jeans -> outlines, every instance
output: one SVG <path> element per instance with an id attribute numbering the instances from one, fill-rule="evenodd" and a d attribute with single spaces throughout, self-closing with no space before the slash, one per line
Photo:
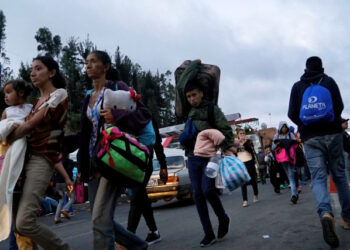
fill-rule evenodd
<path id="1" fill-rule="evenodd" d="M 327 183 L 328 171 L 329 171 L 336 186 L 338 192 L 339 200 L 342 210 L 341 215 L 344 220 L 350 222 L 350 192 L 345 173 L 344 157 L 343 152 L 343 138 L 341 133 L 329 135 L 319 136 L 307 140 L 304 144 L 306 159 L 311 173 L 313 190 L 317 203 L 317 210 L 320 217 L 326 212 L 333 214 L 327 189 Z"/>
<path id="2" fill-rule="evenodd" d="M 256 197 L 258 194 L 258 190 L 257 177 L 255 165 L 254 159 L 244 163 L 251 178 L 251 180 L 247 183 L 246 183 L 241 186 L 241 190 L 243 199 L 243 201 L 247 201 L 248 200 L 247 191 L 247 187 L 249 184 L 252 185 L 254 194 Z"/>
<path id="3" fill-rule="evenodd" d="M 128 231 L 122 226 L 114 221 L 114 212 L 116 204 L 117 199 L 120 194 L 120 188 L 103 177 L 101 177 L 99 182 L 94 182 L 95 184 L 99 183 L 93 204 L 92 217 L 93 226 L 94 244 L 94 249 L 99 250 L 107 249 L 114 250 L 114 242 L 116 241 L 124 246 L 128 249 L 146 249 L 146 242 L 134 234 Z"/>
<path id="4" fill-rule="evenodd" d="M 69 210 L 71 206 L 75 201 L 75 192 L 69 192 L 65 183 L 56 183 L 56 188 L 57 192 L 61 195 L 61 198 L 58 203 L 55 215 L 55 218 L 58 219 L 60 218 L 60 211 L 62 210 L 69 211 Z M 63 205 L 64 202 L 64 195 L 67 194 L 69 199 L 69 200 L 64 207 Z M 63 207 L 62 209 L 62 205 Z"/>
<path id="5" fill-rule="evenodd" d="M 227 216 L 221 202 L 216 190 L 215 183 L 215 178 L 210 178 L 205 175 L 205 169 L 208 162 L 210 158 L 206 158 L 195 156 L 188 158 L 189 175 L 192 185 L 194 195 L 194 199 L 203 229 L 206 235 L 210 235 L 213 234 L 213 230 L 209 215 L 208 207 L 206 201 L 207 199 L 212 207 L 220 222 L 226 220 Z"/>
<path id="6" fill-rule="evenodd" d="M 284 170 L 287 175 L 291 189 L 291 194 L 292 196 L 296 196 L 297 194 L 297 186 L 296 182 L 298 181 L 296 177 L 296 167 L 288 162 L 283 162 L 281 164 Z"/>
<path id="7" fill-rule="evenodd" d="M 56 207 L 57 209 L 58 204 L 59 203 L 55 200 L 49 197 L 45 197 L 43 198 L 42 198 L 41 202 L 43 209 L 44 207 L 45 212 L 51 213 L 52 211 L 52 207 Z"/>
<path id="8" fill-rule="evenodd" d="M 18 248 L 15 235 L 14 232 L 14 228 L 12 224 L 10 233 L 9 238 L 9 250 L 18 250 Z"/>
<path id="9" fill-rule="evenodd" d="M 71 249 L 68 245 L 46 226 L 40 223 L 37 218 L 37 211 L 41 206 L 41 199 L 44 195 L 54 171 L 53 165 L 47 161 L 44 157 L 40 156 L 32 155 L 28 162 L 25 163 L 24 168 L 25 179 L 23 189 L 23 193 L 16 198 L 14 197 L 14 204 L 13 206 L 15 231 L 19 234 L 16 236 L 19 249 L 26 249 L 27 244 L 31 243 L 28 238 L 45 249 L 60 250 Z"/>

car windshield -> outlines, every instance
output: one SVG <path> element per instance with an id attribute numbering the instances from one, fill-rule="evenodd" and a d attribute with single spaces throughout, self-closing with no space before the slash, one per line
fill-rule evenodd
<path id="1" fill-rule="evenodd" d="M 184 166 L 184 157 L 182 156 L 168 156 L 170 157 L 166 157 L 166 160 L 168 169 L 174 169 L 183 168 Z M 159 170 L 160 168 L 160 167 L 159 163 L 157 159 L 154 159 L 153 162 L 153 170 Z"/>

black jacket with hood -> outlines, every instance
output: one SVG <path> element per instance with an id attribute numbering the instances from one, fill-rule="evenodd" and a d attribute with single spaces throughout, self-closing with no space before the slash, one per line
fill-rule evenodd
<path id="1" fill-rule="evenodd" d="M 301 139 L 304 141 L 313 137 L 317 136 L 321 136 L 331 134 L 340 133 L 342 132 L 341 123 L 341 114 L 344 107 L 340 92 L 338 87 L 335 81 L 330 77 L 323 73 L 323 69 L 316 71 L 306 70 L 304 74 L 302 75 L 300 80 L 293 85 L 290 98 L 288 114 L 289 118 L 296 124 L 298 125 L 298 129 L 300 133 Z M 334 114 L 335 117 L 333 122 L 325 123 L 317 123 L 305 126 L 301 121 L 299 117 L 301 104 L 303 95 L 306 89 L 313 84 L 317 84 L 317 83 L 326 88 L 330 91 L 332 97 Z"/>

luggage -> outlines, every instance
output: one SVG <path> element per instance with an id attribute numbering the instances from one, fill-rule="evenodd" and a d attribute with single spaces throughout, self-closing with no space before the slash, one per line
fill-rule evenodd
<path id="1" fill-rule="evenodd" d="M 199 81 L 202 85 L 204 90 L 204 95 L 206 99 L 217 105 L 218 101 L 219 91 L 220 69 L 218 66 L 206 64 L 201 64 L 197 76 L 195 79 Z M 183 120 L 186 120 L 190 107 L 184 95 L 186 93 L 179 93 L 178 88 L 176 92 L 175 108 L 176 116 L 179 118 L 183 118 Z M 176 69 L 175 74 L 175 78 L 176 84 L 177 86 L 182 74 L 185 70 L 192 62 L 191 60 L 186 60 Z"/>
<path id="2" fill-rule="evenodd" d="M 76 184 L 75 189 L 76 201 L 74 202 L 79 203 L 84 203 L 84 187 L 82 183 L 78 184 Z"/>
<path id="3" fill-rule="evenodd" d="M 149 149 L 134 138 L 122 132 L 116 127 L 111 127 L 103 131 L 103 137 L 95 150 L 95 154 L 94 158 L 97 164 L 97 169 L 101 174 L 103 176 L 119 186 L 126 187 L 134 187 L 144 183 L 145 181 L 145 173 L 150 162 L 150 153 Z"/>
<path id="4" fill-rule="evenodd" d="M 230 190 L 228 191 L 232 191 L 246 183 L 250 181 L 252 179 L 251 178 L 244 163 L 236 157 L 234 156 L 224 156 L 223 160 L 221 162 L 220 166 L 220 170 L 222 177 L 224 185 Z"/>

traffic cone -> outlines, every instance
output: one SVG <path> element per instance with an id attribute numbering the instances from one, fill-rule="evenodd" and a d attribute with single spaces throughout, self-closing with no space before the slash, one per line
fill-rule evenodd
<path id="1" fill-rule="evenodd" d="M 329 182 L 328 189 L 328 193 L 337 193 L 337 190 L 335 185 L 333 181 L 331 176 L 329 176 Z"/>

